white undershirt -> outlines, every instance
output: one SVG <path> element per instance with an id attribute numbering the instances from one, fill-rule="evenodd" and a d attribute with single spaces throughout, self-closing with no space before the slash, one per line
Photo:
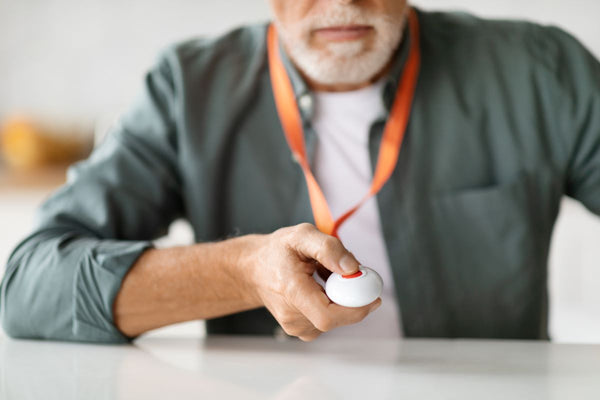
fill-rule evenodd
<path id="1" fill-rule="evenodd" d="M 369 190 L 373 175 L 370 160 L 368 141 L 370 127 L 373 121 L 384 114 L 381 92 L 383 81 L 358 90 L 346 92 L 314 92 L 314 113 L 312 123 L 318 138 L 312 167 L 314 174 L 322 190 L 330 208 L 333 218 L 337 218 L 357 203 Z M 378 205 L 375 197 L 371 197 L 364 205 L 339 228 L 338 235 L 345 247 L 353 253 L 359 262 L 377 271 L 383 279 L 384 285 L 381 306 L 359 323 L 338 328 L 323 334 L 322 337 L 358 336 L 365 337 L 401 337 L 402 333 L 391 270 L 379 217 Z"/>

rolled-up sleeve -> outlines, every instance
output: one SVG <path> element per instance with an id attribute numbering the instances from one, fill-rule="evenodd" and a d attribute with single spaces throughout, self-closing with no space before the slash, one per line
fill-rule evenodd
<path id="1" fill-rule="evenodd" d="M 10 256 L 1 286 L 0 299 L 2 324 L 6 333 L 14 337 L 94 342 L 126 342 L 132 339 L 121 334 L 114 324 L 112 306 L 124 276 L 142 253 L 152 246 L 152 240 L 165 234 L 171 222 L 182 215 L 181 184 L 177 155 L 176 86 L 173 79 L 175 68 L 166 50 L 145 77 L 143 88 L 134 104 L 111 130 L 102 144 L 95 149 L 90 158 L 69 168 L 65 185 L 59 189 L 39 208 L 33 232 L 19 244 Z"/>

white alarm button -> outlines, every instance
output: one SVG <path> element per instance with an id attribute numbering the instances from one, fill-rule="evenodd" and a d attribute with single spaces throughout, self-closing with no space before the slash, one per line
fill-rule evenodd
<path id="1" fill-rule="evenodd" d="M 361 307 L 369 304 L 375 300 L 381 295 L 383 288 L 383 283 L 382 279 L 378 273 L 370 268 L 360 265 L 359 271 L 354 274 L 348 275 L 341 275 L 333 272 L 326 281 L 325 290 L 327 295 L 334 303 L 348 307 Z"/>

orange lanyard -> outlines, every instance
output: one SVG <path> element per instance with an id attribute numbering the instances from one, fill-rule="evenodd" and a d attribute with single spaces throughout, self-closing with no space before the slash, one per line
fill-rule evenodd
<path id="1" fill-rule="evenodd" d="M 268 56 L 272 87 L 276 106 L 287 141 L 294 157 L 299 163 L 304 173 L 316 226 L 321 231 L 336 237 L 339 226 L 356 212 L 369 198 L 379 192 L 392 174 L 397 162 L 398 156 L 408 121 L 417 81 L 420 64 L 419 29 L 416 11 L 411 8 L 408 19 L 411 38 L 410 50 L 401 80 L 398 86 L 390 115 L 386 124 L 381 143 L 375 172 L 369 191 L 359 202 L 336 220 L 333 219 L 329 207 L 321 189 L 311 171 L 306 155 L 304 138 L 301 117 L 295 99 L 293 88 L 279 54 L 277 33 L 273 24 L 269 25 L 268 36 Z"/>

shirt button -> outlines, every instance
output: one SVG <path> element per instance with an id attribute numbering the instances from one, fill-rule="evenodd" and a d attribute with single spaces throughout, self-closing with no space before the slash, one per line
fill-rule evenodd
<path id="1" fill-rule="evenodd" d="M 312 107 L 313 100 L 309 94 L 302 94 L 304 95 L 300 96 L 298 102 L 299 102 L 299 106 L 304 112 L 308 112 Z"/>

